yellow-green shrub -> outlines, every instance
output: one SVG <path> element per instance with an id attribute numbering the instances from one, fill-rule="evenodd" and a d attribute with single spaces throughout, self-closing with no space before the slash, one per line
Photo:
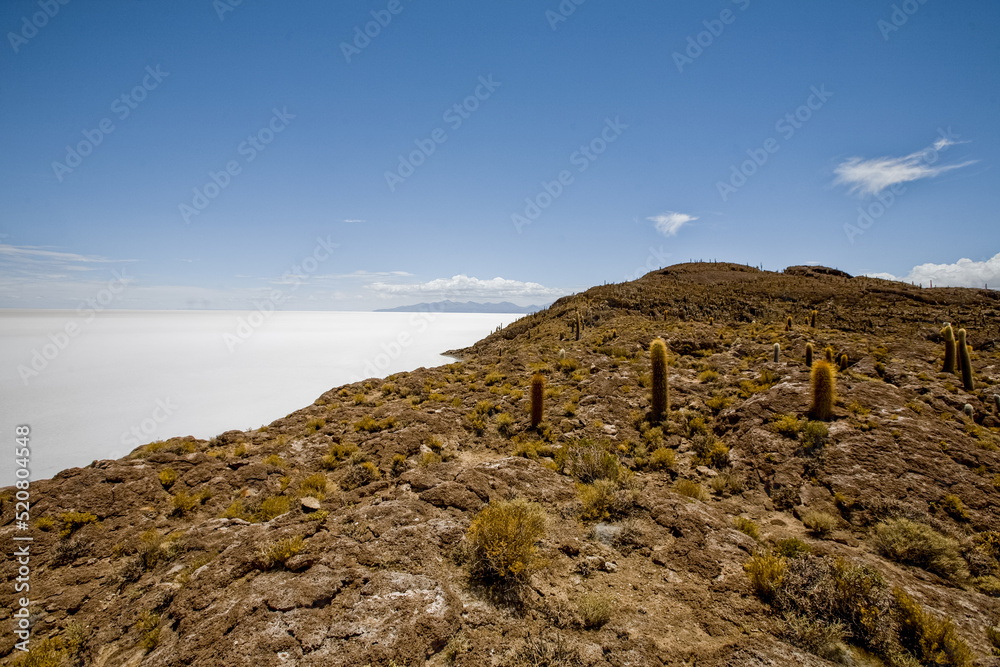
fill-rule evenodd
<path id="1" fill-rule="evenodd" d="M 787 562 L 785 558 L 770 552 L 761 552 L 751 557 L 744 565 L 744 570 L 756 595 L 766 601 L 772 600 L 781 584 L 787 569 Z"/>
<path id="2" fill-rule="evenodd" d="M 177 473 L 171 468 L 164 468 L 159 474 L 159 482 L 165 489 L 169 489 L 176 481 L 177 477 Z"/>
<path id="3" fill-rule="evenodd" d="M 524 581 L 539 564 L 536 543 L 545 535 L 545 513 L 540 506 L 522 499 L 510 501 L 492 501 L 472 521 L 466 536 L 471 548 L 471 567 L 473 576 L 489 583 Z"/>

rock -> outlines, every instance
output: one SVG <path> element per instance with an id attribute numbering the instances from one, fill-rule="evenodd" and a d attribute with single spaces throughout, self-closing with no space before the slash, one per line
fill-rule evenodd
<path id="1" fill-rule="evenodd" d="M 399 482 L 405 484 L 409 484 L 414 491 L 423 491 L 432 488 L 441 482 L 441 480 L 423 468 L 416 468 L 403 473 L 399 478 Z"/>
<path id="2" fill-rule="evenodd" d="M 420 499 L 438 507 L 454 507 L 466 511 L 476 510 L 484 504 L 478 496 L 463 485 L 456 482 L 443 482 L 420 494 Z"/>
<path id="3" fill-rule="evenodd" d="M 611 545 L 621 532 L 621 527 L 601 522 L 595 525 L 593 529 L 594 537 L 600 542 L 606 545 Z"/>
<path id="4" fill-rule="evenodd" d="M 318 511 L 321 507 L 321 502 L 316 498 L 308 496 L 301 498 L 300 503 L 302 507 L 304 512 L 311 512 Z"/>

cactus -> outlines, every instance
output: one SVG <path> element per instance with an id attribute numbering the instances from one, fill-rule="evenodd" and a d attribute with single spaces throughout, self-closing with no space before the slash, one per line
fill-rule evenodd
<path id="1" fill-rule="evenodd" d="M 809 324 L 811 328 L 816 328 L 816 319 L 818 314 L 818 310 L 813 309 L 810 313 L 809 318 Z"/>
<path id="2" fill-rule="evenodd" d="M 998 415 L 1000 415 L 1000 394 L 994 394 L 994 397 L 993 395 L 995 405 Z"/>
<path id="3" fill-rule="evenodd" d="M 944 361 L 943 372 L 950 373 L 955 373 L 956 369 L 956 344 L 953 329 L 949 323 L 941 331 L 944 338 L 945 350 L 945 357 Z"/>
<path id="4" fill-rule="evenodd" d="M 785 331 L 788 332 L 792 330 L 793 323 L 791 315 L 786 318 L 785 329 Z"/>
<path id="5" fill-rule="evenodd" d="M 713 325 L 714 323 L 714 317 L 709 317 L 708 325 Z"/>
<path id="6" fill-rule="evenodd" d="M 543 415 L 543 407 L 545 379 L 541 373 L 537 373 L 532 377 L 530 391 L 531 415 L 531 427 L 535 428 L 541 423 Z"/>
<path id="7" fill-rule="evenodd" d="M 805 359 L 807 367 L 811 368 L 813 364 L 813 359 L 814 351 L 812 343 L 807 343 L 806 346 Z"/>
<path id="8" fill-rule="evenodd" d="M 776 342 L 773 347 L 773 362 L 778 363 L 780 359 L 780 344 Z"/>
<path id="9" fill-rule="evenodd" d="M 581 315 L 578 309 L 576 312 L 576 329 L 575 333 L 576 339 L 578 342 L 581 338 L 583 329 L 583 325 Z"/>
<path id="10" fill-rule="evenodd" d="M 969 347 L 966 343 L 966 330 L 961 328 L 958 332 L 958 342 L 957 342 L 962 374 L 963 384 L 966 391 L 973 391 L 974 387 L 974 382 L 970 351 Z"/>
<path id="11" fill-rule="evenodd" d="M 817 361 L 814 365 L 811 372 L 812 404 L 809 415 L 815 420 L 828 421 L 832 418 L 835 398 L 835 373 L 834 366 L 828 361 Z"/>
<path id="12" fill-rule="evenodd" d="M 963 407 L 963 411 L 965 415 L 969 417 L 973 417 L 974 412 L 973 405 L 966 403 Z"/>
<path id="13" fill-rule="evenodd" d="M 839 361 L 839 367 L 840 371 L 845 371 L 848 366 L 848 358 L 847 354 L 842 354 Z"/>
<path id="14" fill-rule="evenodd" d="M 833 364 L 834 360 L 834 352 L 832 348 L 828 346 L 825 350 L 825 359 L 827 363 Z"/>
<path id="15" fill-rule="evenodd" d="M 656 338 L 650 345 L 650 354 L 652 370 L 652 389 L 651 416 L 653 423 L 659 423 L 665 418 L 669 410 L 669 391 L 667 373 L 667 352 L 666 345 L 662 339 Z"/>

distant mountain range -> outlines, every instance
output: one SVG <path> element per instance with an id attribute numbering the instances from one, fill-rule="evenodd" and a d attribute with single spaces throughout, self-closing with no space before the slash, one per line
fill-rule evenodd
<path id="1" fill-rule="evenodd" d="M 376 310 L 375 312 L 430 312 L 453 313 L 520 313 L 529 314 L 543 309 L 548 306 L 542 305 L 519 306 L 510 302 L 491 303 L 469 302 L 456 302 L 448 300 L 429 303 L 423 303 Z"/>

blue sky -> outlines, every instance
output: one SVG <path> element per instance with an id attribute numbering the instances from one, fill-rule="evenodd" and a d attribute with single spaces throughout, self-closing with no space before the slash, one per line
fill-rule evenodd
<path id="1" fill-rule="evenodd" d="M 629 279 L 660 266 L 700 258 L 759 264 L 770 270 L 808 262 L 938 284 L 1000 285 L 1000 174 L 1000 5 L 989 0 L 813 1 L 724 0 L 681 3 L 580 0 L 297 2 L 215 0 L 129 1 L 6 0 L 0 8 L 0 202 L 0 307 L 74 308 L 89 299 L 117 308 L 251 308 L 262 302 L 289 309 L 366 309 L 442 299 L 542 303 L 592 285 Z"/>

